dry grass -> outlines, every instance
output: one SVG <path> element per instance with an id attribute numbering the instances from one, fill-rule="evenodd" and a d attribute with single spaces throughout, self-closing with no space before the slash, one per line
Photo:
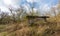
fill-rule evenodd
<path id="1" fill-rule="evenodd" d="M 32 25 L 34 26 L 29 26 L 29 24 L 25 21 L 26 22 L 16 23 L 8 25 L 7 24 L 5 28 L 4 25 L 1 25 L 0 27 L 4 29 L 4 31 L 2 32 L 0 32 L 0 36 L 60 36 L 60 24 L 55 25 L 55 23 L 44 23 L 38 24 L 40 26 Z M 43 24 L 43 26 L 41 25 Z"/>

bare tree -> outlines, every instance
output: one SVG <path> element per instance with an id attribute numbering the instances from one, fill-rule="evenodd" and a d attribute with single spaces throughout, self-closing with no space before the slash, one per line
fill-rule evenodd
<path id="1" fill-rule="evenodd" d="M 0 14 L 0 22 L 3 23 L 8 23 L 8 20 L 7 19 L 9 15 L 7 14 L 9 13 L 3 12 Z"/>

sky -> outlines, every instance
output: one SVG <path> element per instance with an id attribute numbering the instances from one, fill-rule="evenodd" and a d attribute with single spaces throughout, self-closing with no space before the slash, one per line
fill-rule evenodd
<path id="1" fill-rule="evenodd" d="M 1 11 L 5 11 L 8 12 L 10 10 L 7 8 L 11 7 L 15 9 L 19 8 L 20 6 L 20 5 L 24 7 L 24 9 L 28 10 L 26 11 L 30 11 L 30 10 L 34 3 L 34 9 L 35 11 L 39 9 L 41 11 L 49 11 L 52 6 L 56 6 L 58 2 L 58 0 L 0 0 L 0 7 Z"/>

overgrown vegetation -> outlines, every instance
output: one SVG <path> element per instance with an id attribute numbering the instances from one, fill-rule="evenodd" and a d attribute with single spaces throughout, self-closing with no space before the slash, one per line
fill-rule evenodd
<path id="1" fill-rule="evenodd" d="M 30 24 L 29 25 L 28 20 L 26 17 L 27 15 L 31 15 L 34 16 L 39 15 L 35 13 L 33 13 L 27 14 L 26 11 L 25 12 L 23 8 L 16 9 L 18 10 L 14 10 L 11 8 L 8 9 L 12 12 L 11 13 L 10 15 L 7 13 L 2 12 L 0 15 L 0 36 L 60 36 L 60 10 L 58 15 L 57 13 L 56 15 L 55 9 L 52 10 L 54 15 L 54 17 L 52 14 L 52 17 L 50 13 L 49 16 L 51 18 L 47 19 L 47 22 L 46 22 L 39 20 L 40 21 L 35 20 L 37 21 L 32 24 Z M 48 12 L 46 15 L 47 17 Z M 34 15 L 32 15 L 32 14 L 33 14 Z"/>

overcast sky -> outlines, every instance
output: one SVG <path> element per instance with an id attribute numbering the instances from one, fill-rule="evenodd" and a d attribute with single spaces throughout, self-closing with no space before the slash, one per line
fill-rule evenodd
<path id="1" fill-rule="evenodd" d="M 58 1 L 59 0 L 0 0 L 0 9 L 3 11 L 9 11 L 8 8 L 8 7 L 19 8 L 20 5 L 24 7 L 24 8 L 28 10 L 28 9 L 32 7 L 32 6 L 34 2 L 34 10 L 40 9 L 42 11 L 46 11 L 50 9 L 50 7 L 55 6 L 57 5 Z"/>

